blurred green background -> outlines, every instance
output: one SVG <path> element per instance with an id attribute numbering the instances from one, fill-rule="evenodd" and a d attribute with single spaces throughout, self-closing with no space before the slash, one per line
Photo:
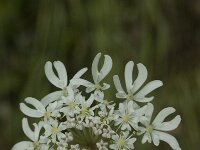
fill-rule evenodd
<path id="1" fill-rule="evenodd" d="M 155 108 L 155 114 L 165 107 L 172 106 L 178 109 L 176 113 L 182 115 L 182 122 L 177 130 L 171 132 L 178 140 L 183 150 L 198 150 L 200 137 L 200 28 L 200 0 L 96 0 L 8 0 L 1 0 L 0 3 L 0 104 L 0 149 L 5 150 L 10 149 L 14 143 L 27 139 L 24 135 L 21 128 L 21 120 L 23 116 L 19 109 L 19 103 L 23 101 L 25 97 L 30 96 L 35 97 L 39 99 L 49 92 L 56 89 L 45 78 L 43 67 L 46 61 L 60 60 L 64 62 L 68 71 L 69 78 L 71 77 L 80 69 L 84 67 L 90 67 L 93 57 L 99 52 L 111 55 L 114 61 L 114 65 L 111 74 L 105 79 L 112 84 L 112 75 L 119 74 L 123 77 L 124 66 L 128 60 L 132 60 L 136 63 L 141 62 L 148 67 L 149 74 L 148 81 L 155 79 L 159 79 L 164 82 L 164 86 L 153 92 Z M 137 149 L 159 149 L 168 150 L 169 146 L 163 142 L 158 148 L 149 144 L 141 145 L 138 140 Z M 91 73 L 89 70 L 84 77 L 89 78 Z M 114 94 L 115 90 L 110 90 L 110 95 Z"/>

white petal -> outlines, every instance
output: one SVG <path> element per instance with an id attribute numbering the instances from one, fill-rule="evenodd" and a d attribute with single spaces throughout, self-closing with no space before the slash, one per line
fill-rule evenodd
<path id="1" fill-rule="evenodd" d="M 63 63 L 59 61 L 54 61 L 54 65 L 56 70 L 58 74 L 58 76 L 61 82 L 62 81 L 64 83 L 62 88 L 66 86 L 67 86 L 68 79 L 67 74 L 66 68 L 65 67 Z"/>
<path id="2" fill-rule="evenodd" d="M 97 83 L 98 79 L 98 75 L 99 73 L 98 68 L 99 60 L 101 56 L 101 53 L 98 53 L 95 57 L 92 64 L 92 74 L 94 82 Z"/>
<path id="3" fill-rule="evenodd" d="M 67 126 L 61 123 L 60 123 L 59 127 L 58 127 L 60 131 L 62 131 L 66 129 L 67 127 Z"/>
<path id="4" fill-rule="evenodd" d="M 145 116 L 149 121 L 150 123 L 150 119 L 151 120 L 154 109 L 154 108 L 153 104 L 149 103 L 147 105 L 146 113 L 145 111 Z"/>
<path id="5" fill-rule="evenodd" d="M 167 143 L 171 146 L 172 149 L 176 150 L 180 150 L 180 147 L 176 139 L 176 138 L 171 135 L 170 134 L 158 131 L 154 131 L 156 135 L 157 134 L 159 137 L 159 139 Z"/>
<path id="6" fill-rule="evenodd" d="M 87 87 L 93 87 L 94 85 L 94 84 L 86 80 L 82 79 L 71 79 L 70 82 L 72 85 L 81 85 Z"/>
<path id="7" fill-rule="evenodd" d="M 53 126 L 51 127 L 56 127 L 57 129 L 58 125 L 58 121 L 56 120 L 52 120 L 51 125 Z"/>
<path id="8" fill-rule="evenodd" d="M 34 140 L 32 141 L 38 141 L 39 137 L 40 129 L 41 129 L 35 122 L 33 125 L 35 129 L 34 130 Z"/>
<path id="9" fill-rule="evenodd" d="M 32 117 L 38 118 L 43 116 L 43 113 L 38 111 L 39 110 L 37 110 L 30 108 L 23 103 L 20 103 L 20 110 L 26 115 Z"/>
<path id="10" fill-rule="evenodd" d="M 31 130 L 29 125 L 28 122 L 27 118 L 23 118 L 22 121 L 22 128 L 26 136 L 33 141 L 35 141 L 35 135 L 33 131 Z"/>
<path id="11" fill-rule="evenodd" d="M 160 140 L 158 135 L 153 131 L 151 135 L 152 135 L 152 140 L 154 144 L 154 145 L 158 146 L 160 144 Z"/>
<path id="12" fill-rule="evenodd" d="M 115 142 L 116 141 L 119 139 L 119 136 L 117 135 L 113 135 L 112 138 Z"/>
<path id="13" fill-rule="evenodd" d="M 52 112 L 53 113 L 53 110 L 54 112 L 57 106 L 58 106 L 58 102 L 56 101 L 54 102 L 49 104 L 47 108 L 48 113 L 49 112 Z M 53 115 L 54 114 L 52 114 L 52 115 Z"/>
<path id="14" fill-rule="evenodd" d="M 103 87 L 102 85 L 101 90 L 105 90 L 110 88 L 110 85 L 106 83 L 103 83 Z"/>
<path id="15" fill-rule="evenodd" d="M 74 93 L 73 89 L 69 86 L 67 88 L 68 94 L 67 98 L 70 99 L 74 99 Z"/>
<path id="16" fill-rule="evenodd" d="M 169 107 L 162 109 L 157 115 L 154 120 L 152 124 L 155 126 L 159 125 L 163 122 L 166 117 L 175 112 L 175 109 L 172 107 Z"/>
<path id="17" fill-rule="evenodd" d="M 84 68 L 82 69 L 76 73 L 73 77 L 73 79 L 77 79 L 81 77 L 88 69 L 89 68 Z"/>
<path id="18" fill-rule="evenodd" d="M 113 78 L 114 84 L 118 92 L 124 92 L 124 90 L 123 89 L 118 75 L 114 75 Z"/>
<path id="19" fill-rule="evenodd" d="M 98 80 L 100 80 L 98 82 L 102 81 L 108 74 L 111 70 L 112 66 L 112 60 L 110 56 L 106 55 L 104 55 L 104 59 L 105 57 L 104 62 L 102 69 L 101 68 L 100 72 Z"/>
<path id="20" fill-rule="evenodd" d="M 57 77 L 53 71 L 52 64 L 49 60 L 48 63 L 47 61 L 45 65 L 44 69 L 45 67 L 45 72 L 46 76 L 51 83 L 55 86 L 59 88 L 63 88 L 59 85 L 60 81 L 58 77 Z"/>
<path id="21" fill-rule="evenodd" d="M 40 132 L 44 124 L 44 123 L 45 122 L 41 121 L 37 124 L 35 123 L 33 124 L 35 128 L 34 131 L 34 138 L 35 140 L 33 141 L 38 141 L 39 140 Z"/>
<path id="22" fill-rule="evenodd" d="M 130 120 L 129 123 L 137 132 L 139 130 L 138 121 L 137 122 L 135 118 L 132 118 L 131 122 Z M 143 133 L 144 133 L 144 132 L 143 131 Z"/>
<path id="23" fill-rule="evenodd" d="M 38 110 L 41 112 L 45 112 L 45 108 L 43 104 L 38 100 L 34 98 L 30 97 L 27 97 L 25 100 L 25 102 L 32 105 Z"/>
<path id="24" fill-rule="evenodd" d="M 118 92 L 120 93 L 116 93 L 116 97 L 119 98 L 126 98 L 126 93 L 122 92 Z"/>
<path id="25" fill-rule="evenodd" d="M 155 81 L 152 81 L 145 85 L 135 96 L 136 99 L 139 99 L 144 97 L 151 92 L 156 89 L 163 85 L 162 81 L 158 80 L 153 80 Z"/>
<path id="26" fill-rule="evenodd" d="M 98 90 L 97 89 L 94 93 L 94 99 L 99 102 L 103 103 L 104 93 L 102 91 Z"/>
<path id="27" fill-rule="evenodd" d="M 17 143 L 13 146 L 11 150 L 26 150 L 31 147 L 33 148 L 33 143 L 29 141 L 23 141 L 18 143 Z"/>
<path id="28" fill-rule="evenodd" d="M 127 110 L 128 108 L 128 113 L 130 113 L 134 112 L 133 105 L 133 101 L 129 101 L 128 103 Z"/>
<path id="29" fill-rule="evenodd" d="M 150 143 L 151 143 L 151 139 L 152 141 L 150 134 L 149 133 L 145 133 L 142 139 L 142 144 L 146 143 L 148 141 Z"/>
<path id="30" fill-rule="evenodd" d="M 146 68 L 143 64 L 139 63 L 140 64 L 137 64 L 138 71 L 138 75 L 136 79 L 133 84 L 132 94 L 133 93 L 135 93 L 143 84 L 146 80 L 147 79 L 147 75 L 148 73 Z"/>
<path id="31" fill-rule="evenodd" d="M 112 144 L 108 147 L 111 149 L 115 149 L 114 150 L 118 149 L 117 145 L 116 144 Z"/>
<path id="32" fill-rule="evenodd" d="M 134 111 L 136 112 L 134 114 L 137 116 L 135 117 L 139 117 L 145 114 L 147 107 L 147 105 L 144 105 L 144 106 Z"/>
<path id="33" fill-rule="evenodd" d="M 175 118 L 170 121 L 166 122 L 163 122 L 160 126 L 156 127 L 155 128 L 155 129 L 163 131 L 169 131 L 173 130 L 177 128 L 181 121 L 181 119 L 180 115 L 177 115 Z"/>
<path id="34" fill-rule="evenodd" d="M 123 122 L 124 121 L 120 118 L 119 118 L 115 120 L 115 124 L 113 125 L 117 126 Z"/>
<path id="35" fill-rule="evenodd" d="M 133 82 L 132 79 L 133 78 L 132 75 L 134 64 L 134 62 L 132 61 L 130 61 L 126 64 L 125 69 L 125 73 L 124 71 L 125 75 L 125 81 L 128 94 L 129 93 L 131 92 Z"/>
<path id="36" fill-rule="evenodd" d="M 62 91 L 56 91 L 47 95 L 41 99 L 41 102 L 45 107 L 52 102 L 57 100 L 61 97 L 62 93 Z"/>
<path id="37" fill-rule="evenodd" d="M 149 97 L 147 98 L 145 97 L 141 98 L 137 98 L 135 95 L 133 99 L 138 102 L 145 103 L 152 101 L 154 98 L 154 96 Z"/>
<path id="38" fill-rule="evenodd" d="M 86 104 L 89 108 L 91 106 L 94 100 L 94 95 L 92 93 L 91 95 L 87 101 L 86 100 Z"/>
<path id="39" fill-rule="evenodd" d="M 93 86 L 91 87 L 87 87 L 86 89 L 86 93 L 89 93 L 95 90 L 95 87 Z"/>
<path id="40" fill-rule="evenodd" d="M 126 113 L 125 110 L 125 105 L 122 103 L 120 103 L 119 106 L 119 110 L 121 114 L 125 114 Z"/>

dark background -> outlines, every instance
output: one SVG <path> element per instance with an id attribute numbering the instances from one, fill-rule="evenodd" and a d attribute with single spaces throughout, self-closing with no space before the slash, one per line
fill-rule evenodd
<path id="1" fill-rule="evenodd" d="M 148 81 L 155 79 L 161 79 L 165 86 L 151 93 L 156 97 L 153 102 L 155 105 L 155 114 L 165 107 L 172 106 L 177 109 L 176 113 L 182 115 L 182 121 L 180 126 L 175 131 L 171 132 L 178 140 L 182 148 L 186 150 L 196 150 L 199 148 L 200 130 L 200 23 L 200 0 L 89 0 L 5 0 L 1 0 L 0 3 L 0 110 L 0 146 L 2 150 L 6 150 L 11 148 L 13 144 L 22 140 L 27 140 L 22 131 L 21 124 L 21 120 L 23 116 L 19 109 L 19 103 L 23 101 L 25 97 L 30 96 L 35 97 L 39 99 L 49 92 L 56 89 L 46 80 L 43 68 L 46 61 L 60 60 L 64 62 L 68 71 L 69 78 L 73 76 L 78 70 L 84 67 L 90 67 L 94 56 L 99 52 L 110 55 L 113 59 L 114 65 L 111 74 L 105 79 L 112 84 L 112 75 L 119 74 L 123 77 L 124 66 L 128 60 L 132 60 L 136 63 L 141 62 L 148 67 L 149 74 Z M 142 145 L 137 143 L 136 149 L 163 149 L 168 150 L 170 146 L 162 142 L 158 148 L 149 144 Z M 110 98 L 113 98 L 115 90 L 110 90 Z M 83 77 L 91 78 L 90 71 Z"/>

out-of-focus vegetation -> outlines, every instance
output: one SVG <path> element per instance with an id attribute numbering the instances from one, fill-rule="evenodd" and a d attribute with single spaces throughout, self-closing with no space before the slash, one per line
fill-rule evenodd
<path id="1" fill-rule="evenodd" d="M 55 90 L 46 79 L 44 74 L 43 67 L 47 60 L 60 60 L 65 63 L 70 77 L 79 69 L 86 66 L 89 68 L 93 58 L 99 51 L 111 55 L 114 62 L 114 66 L 110 75 L 107 80 L 112 83 L 112 75 L 115 73 L 123 75 L 124 66 L 127 61 L 132 60 L 137 63 L 141 62 L 147 66 L 149 72 L 149 76 L 148 80 L 155 79 L 160 79 L 164 81 L 164 86 L 153 92 L 155 96 L 154 102 L 157 112 L 164 107 L 171 106 L 177 108 L 177 113 L 182 115 L 182 122 L 178 129 L 172 132 L 177 138 L 181 146 L 184 150 L 195 150 L 199 149 L 200 130 L 200 44 L 200 1 L 196 0 L 128 0 L 124 1 L 120 0 L 87 0 L 85 1 L 76 0 L 0 0 L 0 70 L 0 129 L 1 133 L 0 140 L 0 146 L 2 150 L 10 149 L 13 144 L 27 138 L 22 134 L 21 124 L 21 120 L 23 116 L 19 109 L 19 103 L 23 101 L 25 97 L 32 96 L 39 99 L 49 92 Z M 168 145 L 162 142 L 159 148 L 148 144 L 144 145 L 138 144 L 136 147 L 140 149 L 169 149 Z M 90 72 L 87 72 L 86 78 L 90 77 Z M 114 94 L 114 90 L 109 92 Z"/>

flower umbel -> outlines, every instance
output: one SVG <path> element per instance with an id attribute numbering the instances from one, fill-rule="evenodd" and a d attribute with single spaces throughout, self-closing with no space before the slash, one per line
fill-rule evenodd
<path id="1" fill-rule="evenodd" d="M 25 134 L 30 139 L 27 141 L 23 141 L 16 144 L 12 147 L 12 150 L 96 150 L 107 150 L 111 149 L 116 150 L 130 150 L 135 148 L 135 142 L 138 141 L 138 136 L 143 135 L 141 143 L 143 144 L 147 142 L 151 143 L 153 141 L 154 145 L 158 146 L 161 140 L 168 143 L 171 148 L 175 150 L 179 150 L 181 149 L 175 137 L 165 132 L 176 129 L 181 121 L 181 117 L 178 115 L 170 121 L 164 121 L 167 116 L 175 112 L 175 108 L 169 107 L 165 108 L 159 112 L 155 119 L 151 122 L 152 115 L 154 108 L 153 104 L 149 103 L 154 97 L 147 97 L 149 93 L 163 85 L 162 81 L 156 80 L 150 82 L 143 86 L 143 85 L 147 78 L 147 68 L 141 63 L 137 64 L 138 75 L 134 82 L 131 74 L 133 74 L 134 62 L 130 61 L 126 64 L 124 73 L 125 79 L 126 90 L 123 89 L 118 75 L 113 76 L 114 85 L 117 90 L 116 97 L 125 100 L 117 102 L 113 100 L 111 102 L 106 95 L 106 91 L 111 85 L 107 83 L 104 80 L 111 70 L 113 64 L 110 56 L 104 54 L 104 62 L 101 69 L 99 69 L 99 62 L 101 57 L 101 53 L 98 53 L 94 59 L 91 67 L 92 77 L 92 81 L 88 81 L 82 78 L 82 75 L 87 71 L 86 67 L 77 72 L 71 80 L 68 80 L 67 71 L 63 63 L 59 61 L 49 62 L 51 61 L 46 62 L 44 69 L 47 79 L 55 86 L 59 89 L 45 96 L 40 100 L 30 97 L 25 98 L 25 102 L 20 103 L 20 110 L 27 116 L 33 118 L 38 119 L 38 123 L 33 123 L 34 129 L 33 131 L 29 125 L 27 117 L 22 119 L 22 128 Z M 56 74 L 54 71 L 53 66 L 55 68 Z"/>

